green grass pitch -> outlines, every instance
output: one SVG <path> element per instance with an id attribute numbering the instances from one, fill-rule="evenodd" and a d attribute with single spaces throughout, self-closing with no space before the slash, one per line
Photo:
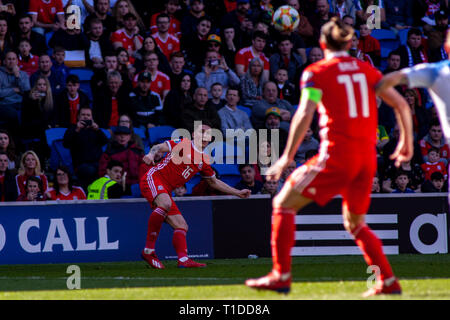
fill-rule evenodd
<path id="1" fill-rule="evenodd" d="M 251 259 L 207 260 L 208 267 L 200 269 L 176 269 L 176 261 L 163 261 L 167 269 L 157 270 L 148 268 L 144 262 L 96 263 L 77 264 L 81 271 L 81 290 L 68 290 L 66 283 L 70 274 L 66 273 L 68 264 L 0 266 L 0 300 L 32 299 L 45 300 L 79 300 L 83 299 L 110 300 L 156 299 L 161 300 L 271 300 L 275 299 L 286 300 L 323 300 L 362 299 L 361 295 L 367 288 L 367 267 L 361 256 L 336 256 L 332 257 L 293 257 L 293 276 L 294 280 L 291 293 L 287 296 L 276 293 L 251 290 L 242 285 L 247 278 L 265 275 L 271 269 L 271 259 L 267 258 Z M 417 299 L 446 300 L 450 299 L 450 255 L 408 255 L 388 256 L 396 274 L 400 278 L 404 293 L 400 296 L 379 296 L 371 299 Z"/>

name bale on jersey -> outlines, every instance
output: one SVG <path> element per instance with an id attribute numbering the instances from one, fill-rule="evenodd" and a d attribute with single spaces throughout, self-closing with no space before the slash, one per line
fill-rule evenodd
<path id="1" fill-rule="evenodd" d="M 352 61 L 350 62 L 340 62 L 338 63 L 338 67 L 341 72 L 355 71 L 360 69 L 358 65 L 357 61 Z"/>

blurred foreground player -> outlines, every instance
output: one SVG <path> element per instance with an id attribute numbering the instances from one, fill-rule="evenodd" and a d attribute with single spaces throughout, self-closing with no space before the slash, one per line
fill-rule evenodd
<path id="1" fill-rule="evenodd" d="M 444 48 L 447 55 L 447 59 L 436 63 L 423 63 L 410 68 L 406 68 L 396 72 L 391 73 L 385 76 L 379 85 L 379 90 L 400 85 L 406 85 L 410 88 L 427 88 L 433 101 L 437 111 L 441 125 L 447 144 L 450 143 L 450 29 L 448 29 Z"/>
<path id="2" fill-rule="evenodd" d="M 314 201 L 323 207 L 335 195 L 341 194 L 343 198 L 342 210 L 345 229 L 354 237 L 356 243 L 360 248 L 368 265 L 378 265 L 380 272 L 375 287 L 363 294 L 369 296 L 383 293 L 390 294 L 401 294 L 401 288 L 382 249 L 382 243 L 365 223 L 365 215 L 369 207 L 372 181 L 376 171 L 376 135 L 377 123 L 376 86 L 382 77 L 381 73 L 368 64 L 349 56 L 348 51 L 354 31 L 336 18 L 332 18 L 330 22 L 323 26 L 320 39 L 321 46 L 325 53 L 325 59 L 315 63 L 306 68 L 301 81 L 302 96 L 299 108 L 292 121 L 287 144 L 282 156 L 267 172 L 267 179 L 278 180 L 282 173 L 294 157 L 317 108 L 320 116 L 319 120 L 321 141 L 319 153 L 297 169 L 290 175 L 279 194 L 273 199 L 272 234 L 271 240 L 273 263 L 272 271 L 266 276 L 256 279 L 248 279 L 245 284 L 251 288 L 271 290 L 286 293 L 290 291 L 291 281 L 291 249 L 294 244 L 295 224 L 294 219 L 297 211 Z M 383 100 L 394 108 L 400 128 L 400 138 L 396 149 L 391 157 L 398 167 L 402 161 L 408 161 L 413 154 L 412 119 L 408 104 L 394 89 L 390 88 L 378 93 Z"/>
<path id="3" fill-rule="evenodd" d="M 155 244 L 163 222 L 167 223 L 174 229 L 173 238 L 173 245 L 178 256 L 178 268 L 206 267 L 206 264 L 198 263 L 188 258 L 186 236 L 188 225 L 171 196 L 173 189 L 184 185 L 199 172 L 211 187 L 224 193 L 244 198 L 249 197 L 251 191 L 247 189 L 238 190 L 217 179 L 208 159 L 203 150 L 211 142 L 211 126 L 202 124 L 195 127 L 193 134 L 193 140 L 185 139 L 172 141 L 172 140 L 153 146 L 149 152 L 143 159 L 144 163 L 151 166 L 141 179 L 140 186 L 143 196 L 148 200 L 153 210 L 149 218 L 146 244 L 141 256 L 152 268 L 163 269 L 164 267 L 157 257 L 155 251 Z M 160 162 L 155 164 L 155 155 L 168 153 Z"/>

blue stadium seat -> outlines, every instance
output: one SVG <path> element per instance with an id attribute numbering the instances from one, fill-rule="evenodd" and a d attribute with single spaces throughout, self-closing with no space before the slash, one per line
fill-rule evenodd
<path id="1" fill-rule="evenodd" d="M 247 113 L 248 117 L 250 118 L 252 114 L 252 110 L 249 108 L 244 106 L 238 105 L 237 108 Z"/>
<path id="2" fill-rule="evenodd" d="M 397 36 L 395 32 L 391 30 L 383 29 L 374 29 L 371 31 L 371 35 L 378 40 L 397 40 Z"/>
<path id="3" fill-rule="evenodd" d="M 171 139 L 172 132 L 176 129 L 175 128 L 170 126 L 155 126 L 157 127 L 149 128 L 148 130 L 149 144 L 150 146 L 163 142 L 163 141 Z"/>
<path id="4" fill-rule="evenodd" d="M 225 163 L 232 163 L 245 162 L 246 152 L 235 143 L 231 144 L 224 142 L 213 142 L 205 148 L 204 152 L 210 156 L 214 163 L 218 162 Z"/>
<path id="5" fill-rule="evenodd" d="M 201 177 L 200 174 L 196 174 L 191 180 L 186 183 L 187 195 L 191 195 L 192 193 L 192 189 L 201 181 Z"/>
<path id="6" fill-rule="evenodd" d="M 216 169 L 219 175 L 219 176 L 230 175 L 235 175 L 240 176 L 239 169 L 237 164 L 219 164 L 213 163 L 212 166 L 215 170 Z"/>
<path id="7" fill-rule="evenodd" d="M 65 128 L 52 128 L 46 130 L 47 145 L 48 144 L 51 152 L 50 155 L 49 164 L 51 170 L 55 170 L 59 165 L 63 165 L 69 168 L 72 175 L 74 173 L 71 154 L 69 149 L 65 148 L 63 145 L 63 140 L 64 134 L 67 129 Z"/>
<path id="8" fill-rule="evenodd" d="M 136 184 L 131 185 L 131 196 L 134 198 L 138 198 L 142 197 L 142 196 L 139 184 L 138 183 Z"/>
<path id="9" fill-rule="evenodd" d="M 67 129 L 68 128 L 50 128 L 52 129 L 47 129 L 45 133 L 46 135 L 47 142 L 49 147 L 51 147 L 54 141 L 59 140 L 63 140 L 64 135 Z"/>
<path id="10" fill-rule="evenodd" d="M 407 41 L 407 35 L 410 29 L 402 29 L 404 30 L 400 30 L 398 34 L 399 40 L 401 45 L 406 45 Z"/>
<path id="11" fill-rule="evenodd" d="M 93 76 L 93 72 L 91 69 L 87 68 L 71 68 L 70 70 L 70 74 L 72 74 L 77 75 L 82 82 L 86 81 L 90 81 L 91 77 Z"/>

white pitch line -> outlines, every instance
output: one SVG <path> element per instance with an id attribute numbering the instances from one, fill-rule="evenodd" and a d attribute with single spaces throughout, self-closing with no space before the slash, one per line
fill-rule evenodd
<path id="1" fill-rule="evenodd" d="M 81 280 L 183 280 L 198 281 L 203 280 L 208 281 L 239 280 L 243 280 L 246 278 L 196 278 L 192 277 L 188 278 L 178 277 L 83 277 L 82 275 Z M 67 280 L 67 277 L 46 277 L 33 276 L 29 277 L 0 277 L 0 280 Z"/>

